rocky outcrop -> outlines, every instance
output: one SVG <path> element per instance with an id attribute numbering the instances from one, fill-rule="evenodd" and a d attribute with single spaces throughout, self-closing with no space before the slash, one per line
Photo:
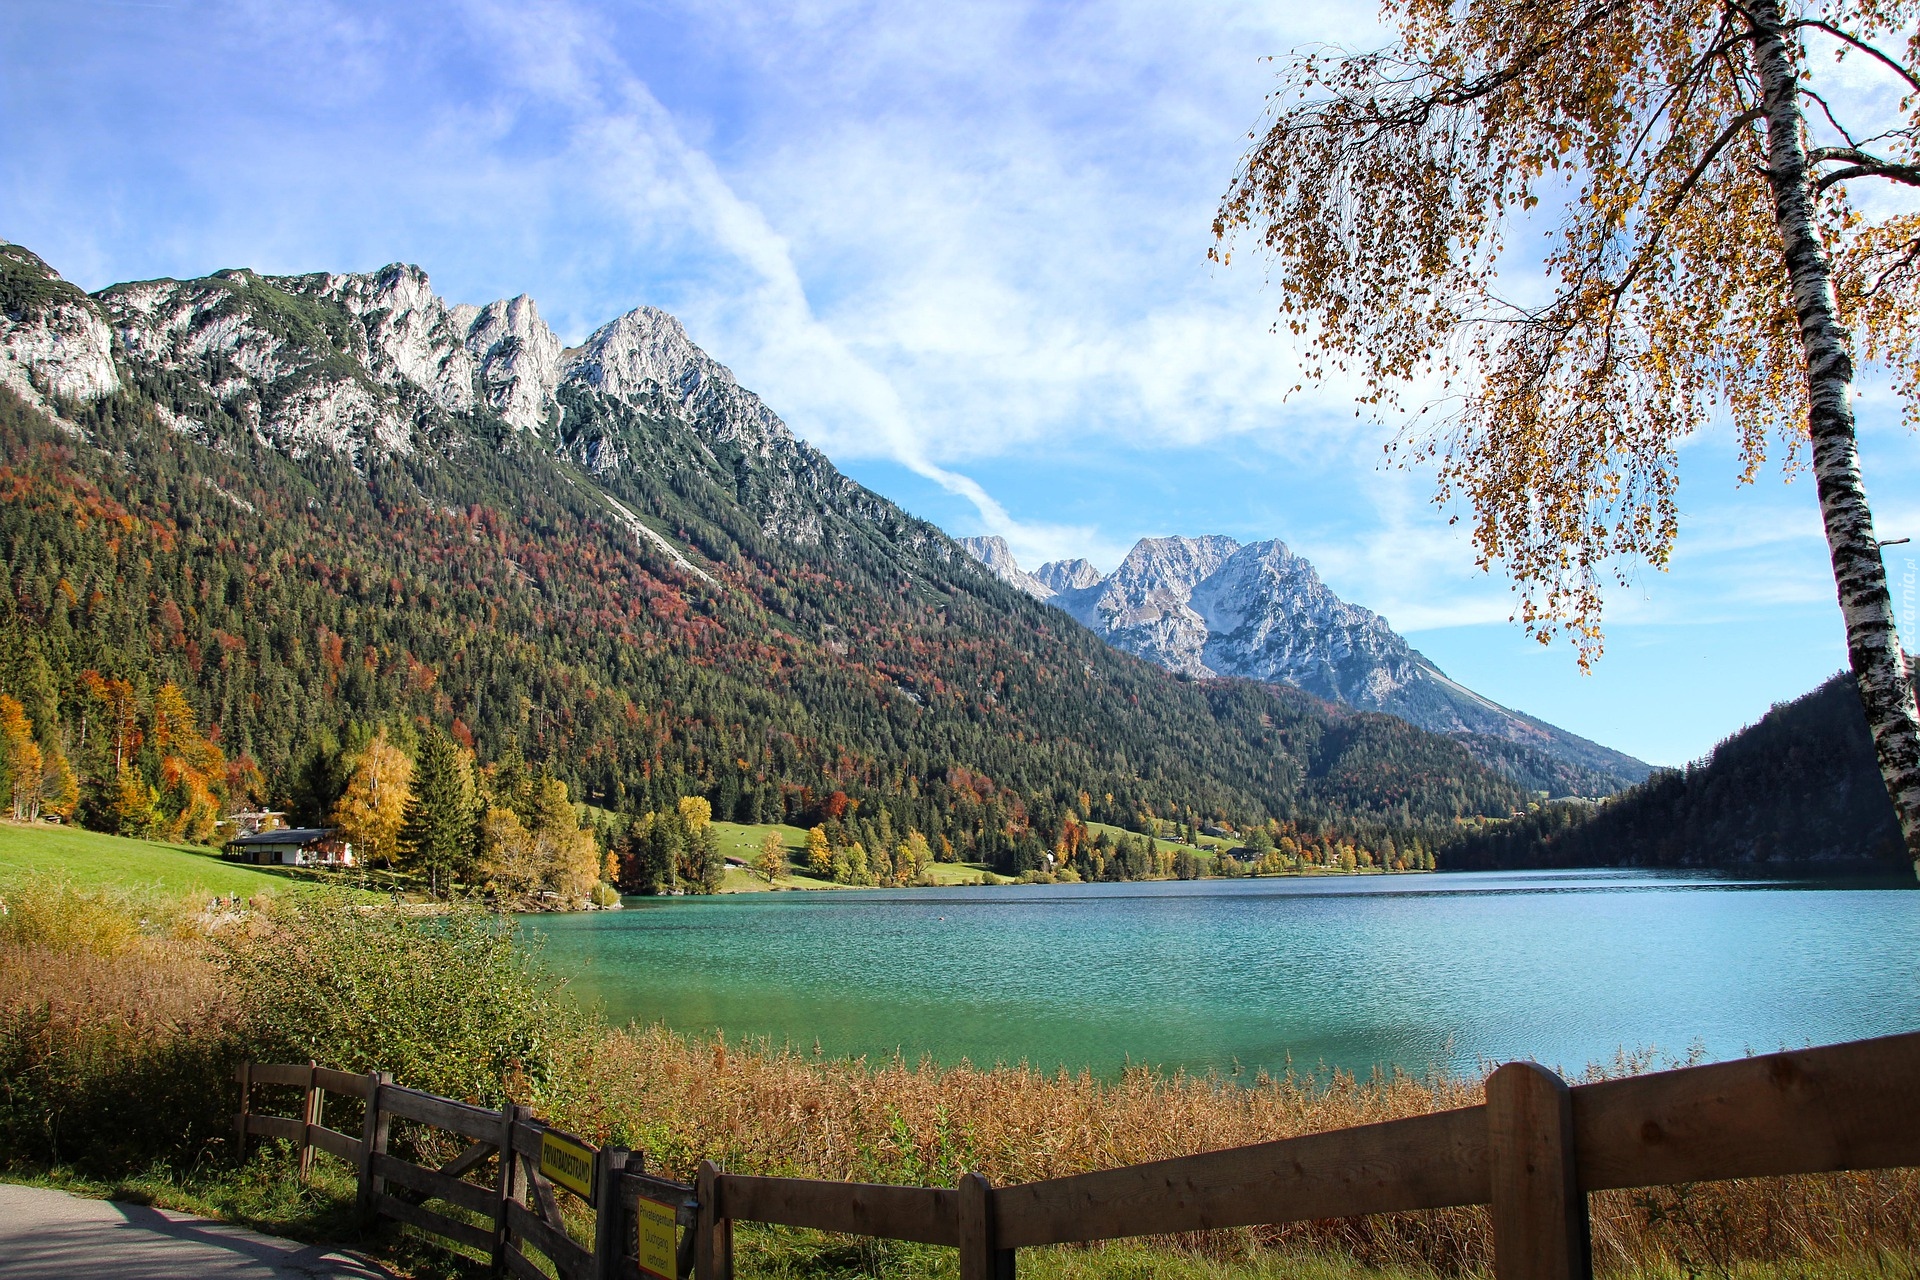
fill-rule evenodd
<path id="1" fill-rule="evenodd" d="M 1050 591 L 1056 593 L 1076 590 L 1091 586 L 1099 582 L 1103 576 L 1087 559 L 1076 558 L 1049 562 L 1040 566 L 1031 576 Z"/>
<path id="2" fill-rule="evenodd" d="M 491 303 L 482 308 L 454 307 L 456 322 L 465 321 L 464 347 L 477 360 L 481 395 L 508 423 L 523 431 L 541 431 L 557 406 L 556 394 L 562 372 L 563 348 L 558 338 L 540 317 L 532 299 L 524 293 L 516 298 Z"/>
<path id="3" fill-rule="evenodd" d="M 1001 580 L 1041 600 L 1050 599 L 1055 590 L 1035 576 L 1022 571 L 1004 538 L 999 536 L 974 536 L 955 540 L 965 551 Z"/>
<path id="4" fill-rule="evenodd" d="M 54 399 L 89 401 L 113 394 L 121 388 L 112 357 L 112 333 L 98 309 L 82 291 L 67 282 L 35 254 L 19 246 L 0 242 L 0 381 L 37 407 L 50 407 Z"/>

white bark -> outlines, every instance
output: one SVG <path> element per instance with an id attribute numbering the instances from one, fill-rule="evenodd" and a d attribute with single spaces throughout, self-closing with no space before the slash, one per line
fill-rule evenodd
<path id="1" fill-rule="evenodd" d="M 1817 231 L 1795 67 L 1783 33 L 1780 0 L 1758 0 L 1747 9 L 1754 22 L 1753 64 L 1762 89 L 1767 131 L 1769 181 L 1807 368 L 1810 434 L 1817 488 L 1846 635 L 1849 657 L 1885 783 L 1917 872 L 1920 876 L 1920 717 L 1900 644 L 1882 556 L 1860 472 L 1850 393 L 1853 374 L 1848 334 L 1839 321 L 1829 261 Z"/>

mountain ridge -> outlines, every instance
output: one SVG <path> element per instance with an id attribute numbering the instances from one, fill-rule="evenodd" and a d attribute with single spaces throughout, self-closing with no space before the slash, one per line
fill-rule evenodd
<path id="1" fill-rule="evenodd" d="M 1111 575 L 1100 576 L 1085 560 L 1049 562 L 1030 574 L 1022 570 L 1001 539 L 963 539 L 960 544 L 978 557 L 985 550 L 994 574 L 1068 614 L 1117 647 L 1189 677 L 1233 676 L 1291 685 L 1336 703 L 1394 714 L 1421 728 L 1459 738 L 1485 762 L 1554 795 L 1614 792 L 1648 777 L 1649 765 L 1493 701 L 1448 676 L 1371 611 L 1343 600 L 1324 584 L 1311 564 L 1275 539 L 1243 545 L 1225 536 L 1141 538 Z"/>

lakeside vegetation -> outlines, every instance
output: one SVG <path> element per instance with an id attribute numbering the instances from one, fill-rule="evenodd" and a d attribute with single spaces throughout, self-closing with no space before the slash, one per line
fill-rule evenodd
<path id="1" fill-rule="evenodd" d="M 1114 1078 L 1009 1067 L 834 1059 L 639 1026 L 608 1029 L 571 1004 L 504 918 L 466 909 L 428 919 L 390 910 L 354 909 L 327 894 L 286 895 L 211 928 L 182 906 L 39 882 L 0 923 L 0 1164 L 7 1176 L 137 1194 L 298 1234 L 354 1237 L 347 1178 L 325 1171 L 311 1189 L 297 1189 L 285 1151 L 263 1142 L 243 1167 L 232 1164 L 229 1079 L 237 1060 L 318 1060 L 350 1070 L 389 1069 L 405 1084 L 494 1106 L 516 1099 L 583 1137 L 646 1149 L 654 1166 L 681 1177 L 709 1157 L 736 1171 L 908 1183 L 947 1183 L 968 1168 L 1009 1183 L 1426 1112 L 1478 1100 L 1480 1081 L 1434 1075 L 1198 1077 L 1134 1069 Z M 1594 1197 L 1596 1253 L 1605 1274 L 1678 1276 L 1908 1274 L 1920 1249 L 1920 1172 L 1903 1171 L 1715 1184 Z M 1022 1254 L 1023 1272 L 1084 1280 L 1138 1276 L 1445 1276 L 1483 1274 L 1490 1264 L 1483 1212 L 1447 1210 Z M 742 1270 L 756 1276 L 946 1274 L 953 1264 L 938 1251 L 768 1230 L 743 1232 Z M 421 1271 L 459 1268 L 393 1235 L 364 1238 Z M 1645 1069 L 1647 1062 L 1617 1062 L 1608 1071 Z"/>

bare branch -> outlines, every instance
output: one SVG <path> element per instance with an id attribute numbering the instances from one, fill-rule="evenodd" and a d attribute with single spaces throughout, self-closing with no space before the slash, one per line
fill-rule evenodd
<path id="1" fill-rule="evenodd" d="M 1910 69 L 1876 47 L 1823 20 L 1815 19 L 1801 19 L 1783 24 L 1783 29 L 1794 29 L 1807 28 L 1820 30 L 1878 60 L 1905 81 L 1913 91 L 1920 92 L 1920 78 Z"/>
<path id="2" fill-rule="evenodd" d="M 1847 143 L 1849 147 L 1857 148 L 1862 144 L 1852 137 L 1851 133 L 1838 121 L 1824 97 L 1803 85 L 1800 90 L 1801 94 L 1818 104 L 1828 121 Z"/>
<path id="3" fill-rule="evenodd" d="M 1920 187 L 1920 167 L 1886 160 L 1853 147 L 1813 148 L 1807 154 L 1809 164 L 1844 162 L 1849 166 L 1821 176 L 1815 183 L 1815 191 L 1822 192 L 1839 183 L 1858 177 L 1880 177 L 1903 185 Z"/>

